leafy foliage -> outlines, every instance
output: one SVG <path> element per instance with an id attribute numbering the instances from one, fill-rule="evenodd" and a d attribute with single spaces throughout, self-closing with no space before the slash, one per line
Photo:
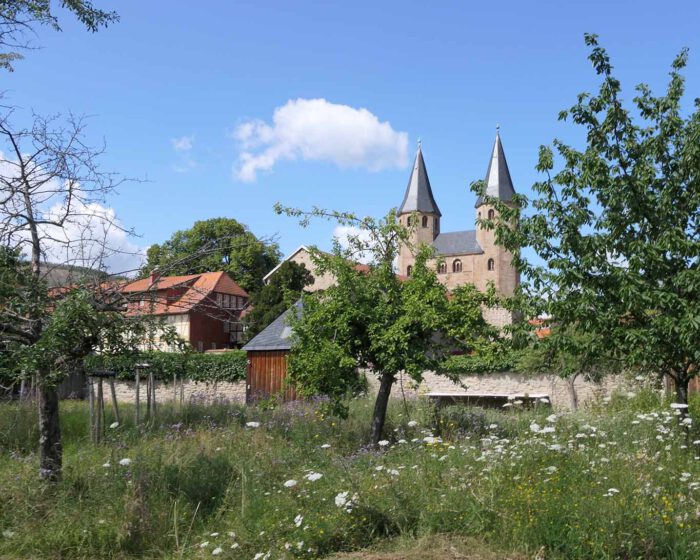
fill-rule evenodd
<path id="1" fill-rule="evenodd" d="M 312 258 L 319 274 L 331 273 L 336 282 L 324 292 L 305 296 L 302 317 L 292 320 L 294 343 L 289 360 L 289 378 L 303 395 L 324 393 L 336 401 L 353 387 L 359 369 L 370 371 L 380 379 L 371 436 L 375 445 L 381 436 L 391 387 L 400 373 L 420 383 L 425 370 L 438 370 L 440 362 L 456 343 L 463 347 L 493 335 L 493 329 L 482 319 L 480 306 L 484 299 L 474 289 L 464 288 L 450 303 L 445 286 L 439 283 L 433 267 L 427 264 L 433 256 L 431 248 L 424 245 L 417 248 L 416 260 L 411 277 L 404 280 L 395 274 L 393 264 L 399 245 L 408 242 L 410 232 L 397 220 L 394 210 L 383 219 L 359 218 L 351 214 L 316 210 L 309 213 L 278 207 L 278 211 L 306 220 L 313 216 L 328 218 L 359 229 L 359 234 L 348 237 L 348 245 L 344 249 L 336 240 L 332 254 L 313 251 Z M 359 268 L 354 261 L 359 255 L 370 261 L 368 265 Z"/>
<path id="2" fill-rule="evenodd" d="M 313 283 L 313 276 L 304 266 L 292 261 L 285 261 L 271 278 L 268 284 L 264 285 L 261 289 L 252 296 L 250 302 L 253 307 L 252 311 L 244 318 L 247 326 L 246 336 L 250 339 L 261 331 L 299 299 L 305 287 Z"/>
<path id="3" fill-rule="evenodd" d="M 521 370 L 519 361 L 520 353 L 504 343 L 495 342 L 490 344 L 484 344 L 472 353 L 466 354 L 449 356 L 439 366 L 441 371 L 452 376 L 463 375 L 477 375 Z"/>
<path id="4" fill-rule="evenodd" d="M 193 381 L 210 382 L 231 382 L 246 379 L 246 352 L 238 350 L 217 353 L 185 353 L 154 351 L 150 352 L 140 352 L 105 355 L 101 354 L 88 356 L 84 361 L 87 370 L 107 370 L 116 372 L 119 379 L 130 380 L 134 379 L 137 363 L 149 363 L 156 379 L 171 381 L 175 373 L 179 378 Z"/>
<path id="5" fill-rule="evenodd" d="M 192 228 L 175 232 L 164 244 L 154 244 L 147 250 L 147 261 L 141 272 L 144 278 L 157 266 L 162 274 L 175 275 L 197 274 L 212 271 L 225 271 L 244 289 L 250 293 L 254 293 L 263 287 L 263 276 L 279 263 L 280 254 L 277 244 L 262 242 L 246 226 L 231 218 L 214 218 L 195 222 Z"/>
<path id="6" fill-rule="evenodd" d="M 52 10 L 50 0 L 2 0 L 0 4 L 0 46 L 13 49 L 7 52 L 0 52 L 0 67 L 13 72 L 13 62 L 24 57 L 15 49 L 25 49 L 29 47 L 26 37 L 34 32 L 37 25 L 49 26 L 57 31 L 61 30 L 58 18 Z M 96 32 L 100 27 L 104 27 L 119 20 L 117 13 L 113 11 L 106 11 L 95 8 L 90 0 L 61 0 L 61 7 L 69 11 L 91 32 Z"/>
<path id="7" fill-rule="evenodd" d="M 582 357 L 617 360 L 623 366 L 668 375 L 675 380 L 679 400 L 686 401 L 688 380 L 697 374 L 700 361 L 700 142 L 700 101 L 696 99 L 694 113 L 683 110 L 685 50 L 674 60 L 666 93 L 655 97 L 647 85 L 638 85 L 634 105 L 637 116 L 623 104 L 621 84 L 614 76 L 610 59 L 593 34 L 585 37 L 591 51 L 589 58 L 602 81 L 597 94 L 581 94 L 572 109 L 560 113 L 560 120 L 571 119 L 586 130 L 587 144 L 581 151 L 555 139 L 553 148 L 541 146 L 537 168 L 546 177 L 534 185 L 533 214 L 526 213 L 527 201 L 520 196 L 514 209 L 491 198 L 487 201 L 499 209 L 499 220 L 481 220 L 484 227 L 495 228 L 497 242 L 514 251 L 520 247 L 531 247 L 541 261 L 529 262 L 519 254 L 514 262 L 529 280 L 534 312 L 548 314 L 561 329 L 548 345 L 559 344 L 562 351 Z M 574 332 L 588 333 L 587 337 L 570 342 Z M 473 184 L 475 191 L 483 191 L 483 182 Z M 508 226 L 515 221 L 520 222 L 517 229 Z"/>

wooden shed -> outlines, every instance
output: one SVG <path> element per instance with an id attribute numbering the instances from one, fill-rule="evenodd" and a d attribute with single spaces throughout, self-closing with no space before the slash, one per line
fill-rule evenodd
<path id="1" fill-rule="evenodd" d="M 292 327 L 288 324 L 292 313 L 299 314 L 303 305 L 300 300 L 292 307 L 283 313 L 243 347 L 247 354 L 246 402 L 251 403 L 257 400 L 280 394 L 285 401 L 296 399 L 296 393 L 293 387 L 286 386 L 287 362 L 291 344 Z"/>

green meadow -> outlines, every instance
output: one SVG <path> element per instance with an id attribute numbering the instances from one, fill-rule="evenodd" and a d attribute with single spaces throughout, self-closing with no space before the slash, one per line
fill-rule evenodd
<path id="1" fill-rule="evenodd" d="M 592 559 L 599 558 L 700 558 L 700 442 L 692 422 L 682 425 L 678 411 L 652 391 L 643 391 L 631 398 L 622 395 L 578 413 L 556 413 L 547 407 L 508 411 L 452 407 L 437 409 L 423 400 L 392 401 L 384 439 L 377 450 L 367 446 L 372 400 L 363 398 L 351 402 L 348 419 L 326 416 L 321 402 L 255 407 L 228 405 L 159 406 L 156 420 L 137 429 L 133 424 L 133 409 L 123 408 L 124 423 L 107 429 L 104 443 L 91 444 L 87 403 L 63 402 L 61 421 L 65 449 L 63 478 L 58 484 L 39 483 L 35 408 L 14 402 L 0 403 L 0 558 L 217 558 L 265 559 L 330 557 L 335 559 L 502 558 Z M 113 421 L 107 408 L 107 426 Z"/>

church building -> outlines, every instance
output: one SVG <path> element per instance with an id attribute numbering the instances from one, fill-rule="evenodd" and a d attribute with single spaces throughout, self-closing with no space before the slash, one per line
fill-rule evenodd
<path id="1" fill-rule="evenodd" d="M 512 266 L 512 254 L 495 243 L 495 232 L 487 230 L 477 224 L 475 229 L 451 232 L 441 232 L 441 212 L 434 197 L 421 148 L 419 144 L 413 168 L 398 215 L 400 222 L 412 228 L 411 242 L 415 247 L 424 242 L 435 249 L 436 258 L 434 262 L 440 281 L 450 290 L 467 283 L 472 283 L 480 290 L 485 290 L 490 282 L 494 284 L 498 292 L 507 296 L 512 295 L 520 281 L 519 272 Z M 486 194 L 511 205 L 515 193 L 500 137 L 497 133 L 486 175 Z M 415 260 L 411 247 L 404 246 L 400 249 L 398 261 L 398 272 L 407 276 L 411 275 Z M 479 218 L 494 218 L 498 211 L 479 197 L 475 205 L 476 212 L 475 221 Z M 492 317 L 486 317 L 492 324 L 501 325 L 512 322 L 510 316 L 503 310 L 491 310 Z M 414 218 L 418 223 L 412 224 Z"/>

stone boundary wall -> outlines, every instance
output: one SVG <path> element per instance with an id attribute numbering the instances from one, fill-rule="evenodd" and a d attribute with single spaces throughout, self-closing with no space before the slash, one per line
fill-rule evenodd
<path id="1" fill-rule="evenodd" d="M 218 401 L 225 401 L 233 403 L 245 403 L 246 391 L 246 381 L 209 383 L 190 381 L 184 381 L 183 387 L 184 402 L 197 402 L 210 403 Z M 172 401 L 180 398 L 180 386 L 178 382 L 177 393 L 173 384 L 156 381 L 156 402 L 163 402 Z M 115 381 L 115 388 L 116 395 L 119 402 L 135 402 L 135 381 Z M 140 384 L 140 399 L 143 404 L 146 400 L 146 384 L 143 380 Z M 109 389 L 106 387 L 106 399 L 109 399 Z"/>
<path id="2" fill-rule="evenodd" d="M 404 395 L 408 398 L 415 398 L 431 392 L 482 394 L 548 394 L 554 408 L 571 408 L 571 401 L 567 381 L 552 375 L 525 376 L 513 373 L 500 373 L 466 376 L 460 377 L 461 385 L 455 383 L 443 376 L 427 371 L 422 382 L 417 388 L 411 379 L 399 379 L 392 389 L 392 398 L 401 399 Z M 246 381 L 210 383 L 185 381 L 183 385 L 184 402 L 194 401 L 208 403 L 219 401 L 235 403 L 245 403 Z M 580 407 L 590 401 L 610 395 L 614 390 L 624 390 L 624 381 L 618 377 L 611 377 L 599 384 L 588 382 L 579 377 L 575 384 Z M 124 402 L 135 402 L 135 384 L 131 381 L 116 381 L 115 386 L 117 400 Z M 178 385 L 177 396 L 172 384 L 156 382 L 156 396 L 157 402 L 171 401 L 181 396 Z M 375 393 L 378 387 L 378 378 L 369 372 L 367 376 L 371 393 Z M 141 385 L 140 399 L 145 402 L 146 385 L 144 381 Z"/>
<path id="3" fill-rule="evenodd" d="M 410 379 L 399 379 L 392 389 L 392 398 L 414 398 L 431 392 L 480 394 L 487 395 L 544 394 L 548 395 L 554 408 L 571 408 L 571 400 L 567 381 L 556 376 L 543 374 L 542 375 L 526 376 L 515 373 L 497 373 L 478 375 L 466 375 L 460 377 L 460 384 L 455 383 L 446 377 L 438 375 L 433 372 L 426 372 L 422 383 L 418 386 Z M 599 384 L 586 381 L 580 377 L 576 381 L 575 385 L 579 406 L 583 406 L 588 402 L 610 395 L 613 391 L 624 389 L 624 383 L 621 377 L 609 377 Z M 368 373 L 367 378 L 372 392 L 378 389 L 378 377 Z"/>

